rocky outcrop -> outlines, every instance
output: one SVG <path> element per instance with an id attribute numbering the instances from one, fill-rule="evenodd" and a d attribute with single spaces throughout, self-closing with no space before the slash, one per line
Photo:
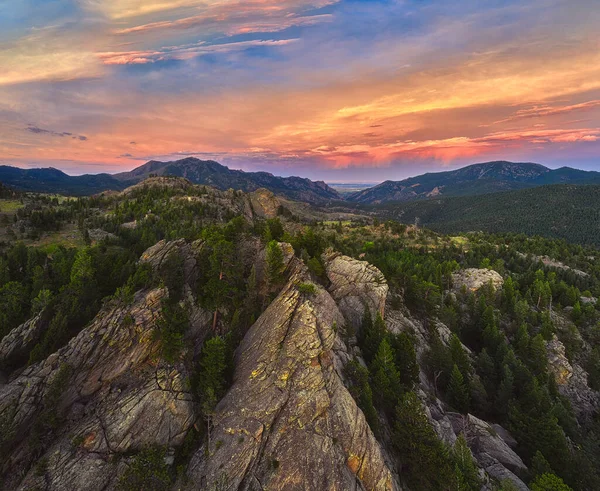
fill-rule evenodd
<path id="1" fill-rule="evenodd" d="M 162 300 L 169 294 L 164 287 L 138 291 L 130 304 L 115 300 L 108 301 L 92 322 L 65 346 L 42 362 L 26 368 L 0 387 L 0 413 L 11 417 L 2 419 L 2 435 L 0 445 L 11 448 L 10 457 L 2 462 L 1 472 L 7 479 L 3 484 L 6 489 L 33 489 L 38 487 L 51 490 L 89 489 L 93 490 L 114 489 L 129 456 L 152 444 L 171 448 L 179 446 L 197 419 L 196 409 L 189 389 L 188 374 L 183 363 L 167 365 L 156 355 L 161 341 L 155 337 L 155 327 L 162 310 Z M 194 252 L 200 243 L 162 242 L 145 252 L 142 259 L 158 270 L 171 252 L 178 251 L 183 257 L 185 282 L 188 290 L 195 280 L 198 268 Z M 196 306 L 188 305 L 193 328 L 195 318 L 199 323 L 203 313 Z M 39 442 L 37 434 L 41 427 L 45 440 Z M 17 333 L 28 331 L 24 328 Z"/>
<path id="2" fill-rule="evenodd" d="M 552 339 L 546 342 L 546 346 L 549 368 L 555 379 L 558 386 L 562 386 L 568 383 L 573 374 L 573 369 L 569 361 L 566 356 L 566 349 L 562 342 L 561 343 L 555 334 Z"/>
<path id="3" fill-rule="evenodd" d="M 572 366 L 571 376 L 565 385 L 559 385 L 559 392 L 569 400 L 576 414 L 578 420 L 586 422 L 591 422 L 596 416 L 600 408 L 600 393 L 590 388 L 588 384 L 588 374 L 579 364 L 575 363 Z"/>
<path id="4" fill-rule="evenodd" d="M 378 311 L 383 317 L 388 289 L 387 283 L 382 273 L 374 266 L 365 261 L 361 261 L 332 252 L 326 252 L 323 256 L 326 272 L 330 282 L 329 291 L 331 295 L 336 302 L 346 321 L 356 332 L 360 329 L 365 308 L 369 308 L 373 318 Z"/>
<path id="5" fill-rule="evenodd" d="M 274 195 L 276 194 L 266 189 L 262 188 L 248 194 L 248 195 L 254 215 L 260 218 L 273 218 L 277 216 L 279 208 L 282 204 L 279 198 Z"/>
<path id="6" fill-rule="evenodd" d="M 140 262 L 150 264 L 155 271 L 161 271 L 166 260 L 171 254 L 176 253 L 180 255 L 183 260 L 184 278 L 185 284 L 189 286 L 193 286 L 197 280 L 198 272 L 198 265 L 197 256 L 202 247 L 202 241 L 199 240 L 191 243 L 186 242 L 185 239 L 181 239 L 169 242 L 162 240 L 145 251 L 140 258 Z"/>
<path id="7" fill-rule="evenodd" d="M 301 293 L 298 283 L 310 281 L 305 266 L 294 258 L 289 282 L 248 332 L 238 351 L 234 384 L 217 407 L 209 448 L 199 450 L 193 458 L 189 468 L 190 489 L 210 489 L 218 483 L 225 489 L 312 489 L 351 490 L 366 489 L 389 490 L 397 488 L 377 442 L 368 426 L 362 413 L 343 384 L 335 368 L 336 349 L 343 347 L 333 327 L 343 327 L 344 319 L 329 293 L 317 285 L 315 293 Z"/>
<path id="8" fill-rule="evenodd" d="M 520 457 L 515 452 L 512 447 L 516 446 L 516 442 L 509 432 L 499 425 L 491 425 L 484 421 L 469 414 L 465 416 L 457 413 L 444 412 L 441 402 L 429 402 L 428 408 L 431 422 L 439 437 L 449 445 L 453 446 L 459 434 L 463 434 L 477 464 L 490 476 L 498 481 L 509 480 L 521 491 L 527 491 L 528 488 L 518 475 L 526 472 L 527 468 Z"/>
<path id="9" fill-rule="evenodd" d="M 158 395 L 164 397 L 166 393 L 159 387 L 166 387 L 155 369 L 148 369 L 148 364 L 153 360 L 157 345 L 152 335 L 165 291 L 160 289 L 137 293 L 131 305 L 108 304 L 96 317 L 92 323 L 64 347 L 43 361 L 28 368 L 0 389 L 0 412 L 9 411 L 12 415 L 9 427 L 3 430 L 14 437 L 26 436 L 48 410 L 54 412 L 59 420 L 71 411 L 75 419 L 60 431 L 78 433 L 80 425 L 87 426 L 97 439 L 105 438 L 107 442 L 103 447 L 107 458 L 108 449 L 117 448 L 121 451 L 138 448 L 147 439 L 144 435 L 160 434 L 165 424 L 177 426 L 182 419 L 178 415 L 172 423 L 164 423 L 174 407 L 176 413 L 189 413 L 191 408 L 182 408 L 179 399 L 181 395 L 174 391 L 169 392 L 172 403 L 151 405 L 153 398 Z M 29 468 L 35 455 L 30 453 L 28 439 L 19 442 L 20 450 L 12 453 L 11 459 L 3 463 L 3 473 L 12 468 L 11 476 L 19 475 L 16 471 Z M 49 408 L 47 402 L 66 367 L 70 376 Z M 185 431 L 190 418 L 186 416 L 176 432 L 169 430 L 172 435 L 179 435 Z M 110 435 L 120 435 L 119 444 L 112 446 Z M 85 415 L 92 423 L 80 422 Z M 160 391 L 149 398 L 154 389 Z M 135 414 L 139 418 L 129 419 Z"/>
<path id="10" fill-rule="evenodd" d="M 476 458 L 481 454 L 486 454 L 511 471 L 517 473 L 526 471 L 527 468 L 521 459 L 493 427 L 486 422 L 470 414 L 466 416 L 456 413 L 446 413 L 456 434 L 463 433 L 470 447 Z M 503 429 L 502 433 L 507 434 L 509 433 Z M 515 440 L 510 436 L 509 441 Z"/>
<path id="11" fill-rule="evenodd" d="M 566 350 L 564 344 L 554 335 L 552 339 L 546 343 L 549 370 L 554 377 L 560 393 L 568 399 L 579 421 L 591 421 L 594 416 L 600 407 L 600 393 L 590 388 L 588 384 L 588 373 L 576 362 L 571 363 L 566 356 Z"/>
<path id="12" fill-rule="evenodd" d="M 95 229 L 89 229 L 88 232 L 90 239 L 94 241 L 99 241 L 107 239 L 110 240 L 114 240 L 118 237 L 114 234 L 106 231 L 102 229 L 97 228 Z"/>
<path id="13" fill-rule="evenodd" d="M 26 361 L 29 353 L 41 337 L 44 327 L 43 313 L 39 313 L 34 317 L 12 330 L 0 340 L 0 368 L 7 368 Z"/>
<path id="14" fill-rule="evenodd" d="M 493 270 L 472 268 L 468 268 L 452 274 L 453 287 L 457 292 L 465 288 L 471 292 L 477 291 L 482 287 L 491 283 L 494 289 L 496 290 L 502 287 L 504 280 L 500 274 Z"/>

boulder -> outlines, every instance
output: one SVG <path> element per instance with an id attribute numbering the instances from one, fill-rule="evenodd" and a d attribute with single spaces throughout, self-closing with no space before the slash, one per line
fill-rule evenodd
<path id="1" fill-rule="evenodd" d="M 460 291 L 464 287 L 471 292 L 476 292 L 483 286 L 491 283 L 494 289 L 496 290 L 502 287 L 504 280 L 500 274 L 493 270 L 472 268 L 468 268 L 452 274 L 453 287 L 456 291 Z"/>
<path id="2" fill-rule="evenodd" d="M 360 331 L 365 308 L 369 308 L 373 319 L 379 311 L 383 318 L 388 290 L 387 283 L 382 273 L 374 266 L 365 261 L 361 261 L 332 252 L 326 252 L 323 256 L 326 272 L 330 282 L 328 291 L 336 302 L 346 321 L 356 331 Z"/>
<path id="3" fill-rule="evenodd" d="M 481 453 L 477 459 L 480 464 L 487 473 L 489 475 L 500 482 L 507 480 L 511 482 L 516 488 L 519 491 L 529 491 L 529 487 L 516 475 L 500 463 L 493 457 L 486 453 Z"/>

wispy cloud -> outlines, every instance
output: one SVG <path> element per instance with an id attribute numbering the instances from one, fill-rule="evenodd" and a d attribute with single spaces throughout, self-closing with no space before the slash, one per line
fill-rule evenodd
<path id="1" fill-rule="evenodd" d="M 243 12 L 237 12 L 234 19 L 225 19 L 219 15 L 201 15 L 170 21 L 162 21 L 116 30 L 115 33 L 120 35 L 145 33 L 157 30 L 186 29 L 212 27 L 213 31 L 221 32 L 227 35 L 244 34 L 255 32 L 278 32 L 296 26 L 309 26 L 332 21 L 332 14 L 326 14 L 307 16 L 299 16 L 282 12 L 281 18 L 267 20 L 259 19 L 249 23 Z"/>
<path id="2" fill-rule="evenodd" d="M 165 47 L 158 50 L 144 51 L 105 52 L 97 54 L 98 58 L 106 65 L 116 65 L 139 64 L 153 63 L 158 61 L 173 60 L 185 60 L 194 58 L 205 54 L 218 53 L 225 53 L 243 50 L 251 47 L 284 46 L 297 41 L 297 39 L 286 39 L 282 40 L 260 40 L 244 41 L 229 43 L 208 45 L 202 42 L 195 45 L 189 45 Z"/>
<path id="3" fill-rule="evenodd" d="M 509 122 L 521 119 L 532 118 L 540 118 L 548 116 L 559 115 L 585 110 L 592 109 L 600 107 L 600 100 L 592 100 L 587 102 L 563 106 L 548 106 L 550 105 L 536 106 L 516 111 L 513 115 L 507 118 L 497 121 L 491 124 L 496 124 Z"/>
<path id="4" fill-rule="evenodd" d="M 59 132 L 47 129 L 41 128 L 37 126 L 30 124 L 25 129 L 25 130 L 35 134 L 42 135 L 47 135 L 59 137 L 70 137 L 70 138 L 82 141 L 86 141 L 89 139 L 83 135 L 75 135 L 70 132 Z"/>

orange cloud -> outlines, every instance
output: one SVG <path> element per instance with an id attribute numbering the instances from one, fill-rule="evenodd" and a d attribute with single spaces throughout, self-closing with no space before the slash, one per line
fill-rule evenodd
<path id="1" fill-rule="evenodd" d="M 508 118 L 494 122 L 493 124 L 503 123 L 526 118 L 538 118 L 547 116 L 558 115 L 600 107 L 600 100 L 593 100 L 582 103 L 563 106 L 550 106 L 546 105 L 542 106 L 535 106 L 531 108 L 518 110 L 514 115 Z"/>

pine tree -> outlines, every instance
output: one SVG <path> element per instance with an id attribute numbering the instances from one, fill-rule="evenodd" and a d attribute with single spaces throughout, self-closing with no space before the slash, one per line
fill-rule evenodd
<path id="1" fill-rule="evenodd" d="M 436 390 L 445 388 L 449 381 L 453 365 L 451 354 L 449 349 L 444 344 L 436 333 L 433 336 L 430 343 L 430 348 L 425 357 L 425 366 L 434 383 Z"/>
<path id="2" fill-rule="evenodd" d="M 518 327 L 516 335 L 515 333 L 514 346 L 515 350 L 519 357 L 523 359 L 527 359 L 529 351 L 530 338 L 527 324 L 523 323 Z"/>
<path id="3" fill-rule="evenodd" d="M 548 362 L 546 346 L 543 338 L 541 334 L 538 334 L 531 340 L 529 348 L 529 364 L 535 375 L 539 377 L 544 377 L 546 374 Z"/>
<path id="4" fill-rule="evenodd" d="M 530 469 L 531 472 L 534 477 L 544 474 L 550 474 L 553 472 L 550 465 L 542 453 L 538 450 L 533 457 L 531 462 Z"/>
<path id="5" fill-rule="evenodd" d="M 477 468 L 473 461 L 473 457 L 471 451 L 468 446 L 464 435 L 461 433 L 458 437 L 454 445 L 453 456 L 455 463 L 455 469 L 458 485 L 456 489 L 463 491 L 480 491 L 482 482 L 480 481 Z"/>
<path id="6" fill-rule="evenodd" d="M 573 309 L 571 313 L 571 317 L 574 323 L 578 324 L 582 317 L 582 310 L 581 305 L 579 301 L 576 301 L 573 307 Z"/>
<path id="7" fill-rule="evenodd" d="M 381 342 L 376 355 L 370 367 L 370 372 L 372 373 L 373 387 L 375 395 L 375 399 L 379 406 L 386 411 L 392 411 L 398 401 L 401 391 L 401 385 L 400 374 L 395 364 L 395 354 L 388 341 L 385 337 Z"/>
<path id="8" fill-rule="evenodd" d="M 361 334 L 362 338 L 361 346 L 363 350 L 364 357 L 368 364 L 372 361 L 375 356 L 384 337 L 386 337 L 386 329 L 385 324 L 379 312 L 378 312 L 374 323 L 371 320 L 371 315 L 368 307 L 365 307 L 362 330 Z"/>
<path id="9" fill-rule="evenodd" d="M 373 396 L 371 387 L 369 381 L 369 373 L 368 369 L 355 360 L 351 360 L 344 368 L 344 374 L 350 382 L 349 392 L 357 403 L 362 411 L 369 426 L 374 433 L 378 435 L 380 426 L 377 412 L 373 404 Z"/>
<path id="10" fill-rule="evenodd" d="M 516 303 L 516 295 L 514 282 L 511 276 L 508 276 L 505 281 L 503 286 L 502 295 L 502 303 L 507 312 L 511 314 L 514 312 Z"/>
<path id="11" fill-rule="evenodd" d="M 470 403 L 470 399 L 468 387 L 465 383 L 464 378 L 457 365 L 454 364 L 447 389 L 447 394 L 450 405 L 460 412 L 464 414 L 468 412 Z"/>
<path id="12" fill-rule="evenodd" d="M 472 368 L 471 367 L 471 363 L 468 355 L 464 349 L 460 340 L 456 334 L 453 334 L 450 340 L 449 346 L 452 359 L 453 363 L 458 366 L 458 368 L 468 382 Z"/>
<path id="13" fill-rule="evenodd" d="M 498 415 L 505 415 L 508 408 L 509 401 L 514 397 L 514 377 L 512 371 L 508 366 L 504 366 L 502 379 L 497 390 L 495 408 Z"/>
<path id="14" fill-rule="evenodd" d="M 227 348 L 225 340 L 221 336 L 216 336 L 206 341 L 203 346 L 199 362 L 198 378 L 199 382 L 199 393 L 201 400 L 211 392 L 217 398 L 222 397 L 225 386 L 225 373 L 227 366 L 226 354 Z"/>
<path id="15" fill-rule="evenodd" d="M 416 356 L 416 352 L 414 346 L 414 340 L 412 336 L 405 332 L 392 336 L 390 341 L 396 355 L 396 365 L 400 373 L 401 381 L 406 390 L 412 390 L 413 386 L 419 381 L 419 367 Z"/>
<path id="16" fill-rule="evenodd" d="M 76 255 L 71 271 L 71 283 L 75 285 L 82 286 L 87 282 L 92 279 L 94 272 L 92 264 L 92 259 L 88 248 L 81 248 Z"/>
<path id="17" fill-rule="evenodd" d="M 559 477 L 554 474 L 550 474 L 546 473 L 539 476 L 535 478 L 530 487 L 532 491 L 573 491 L 572 488 L 565 484 L 563 480 Z"/>
<path id="18" fill-rule="evenodd" d="M 446 489 L 456 489 L 456 477 L 453 464 L 447 449 L 438 438 L 425 415 L 421 402 L 415 393 L 411 391 L 403 395 L 396 409 L 394 420 L 392 441 L 402 465 L 402 473 L 406 476 L 410 489 L 419 490 Z"/>
<path id="19" fill-rule="evenodd" d="M 545 310 L 542 315 L 542 325 L 540 333 L 545 340 L 551 340 L 555 330 L 550 314 L 550 310 Z"/>
<path id="20" fill-rule="evenodd" d="M 277 241 L 273 240 L 268 243 L 266 254 L 267 272 L 267 276 L 270 286 L 278 285 L 283 279 L 284 264 L 283 259 L 284 259 L 282 250 Z"/>

